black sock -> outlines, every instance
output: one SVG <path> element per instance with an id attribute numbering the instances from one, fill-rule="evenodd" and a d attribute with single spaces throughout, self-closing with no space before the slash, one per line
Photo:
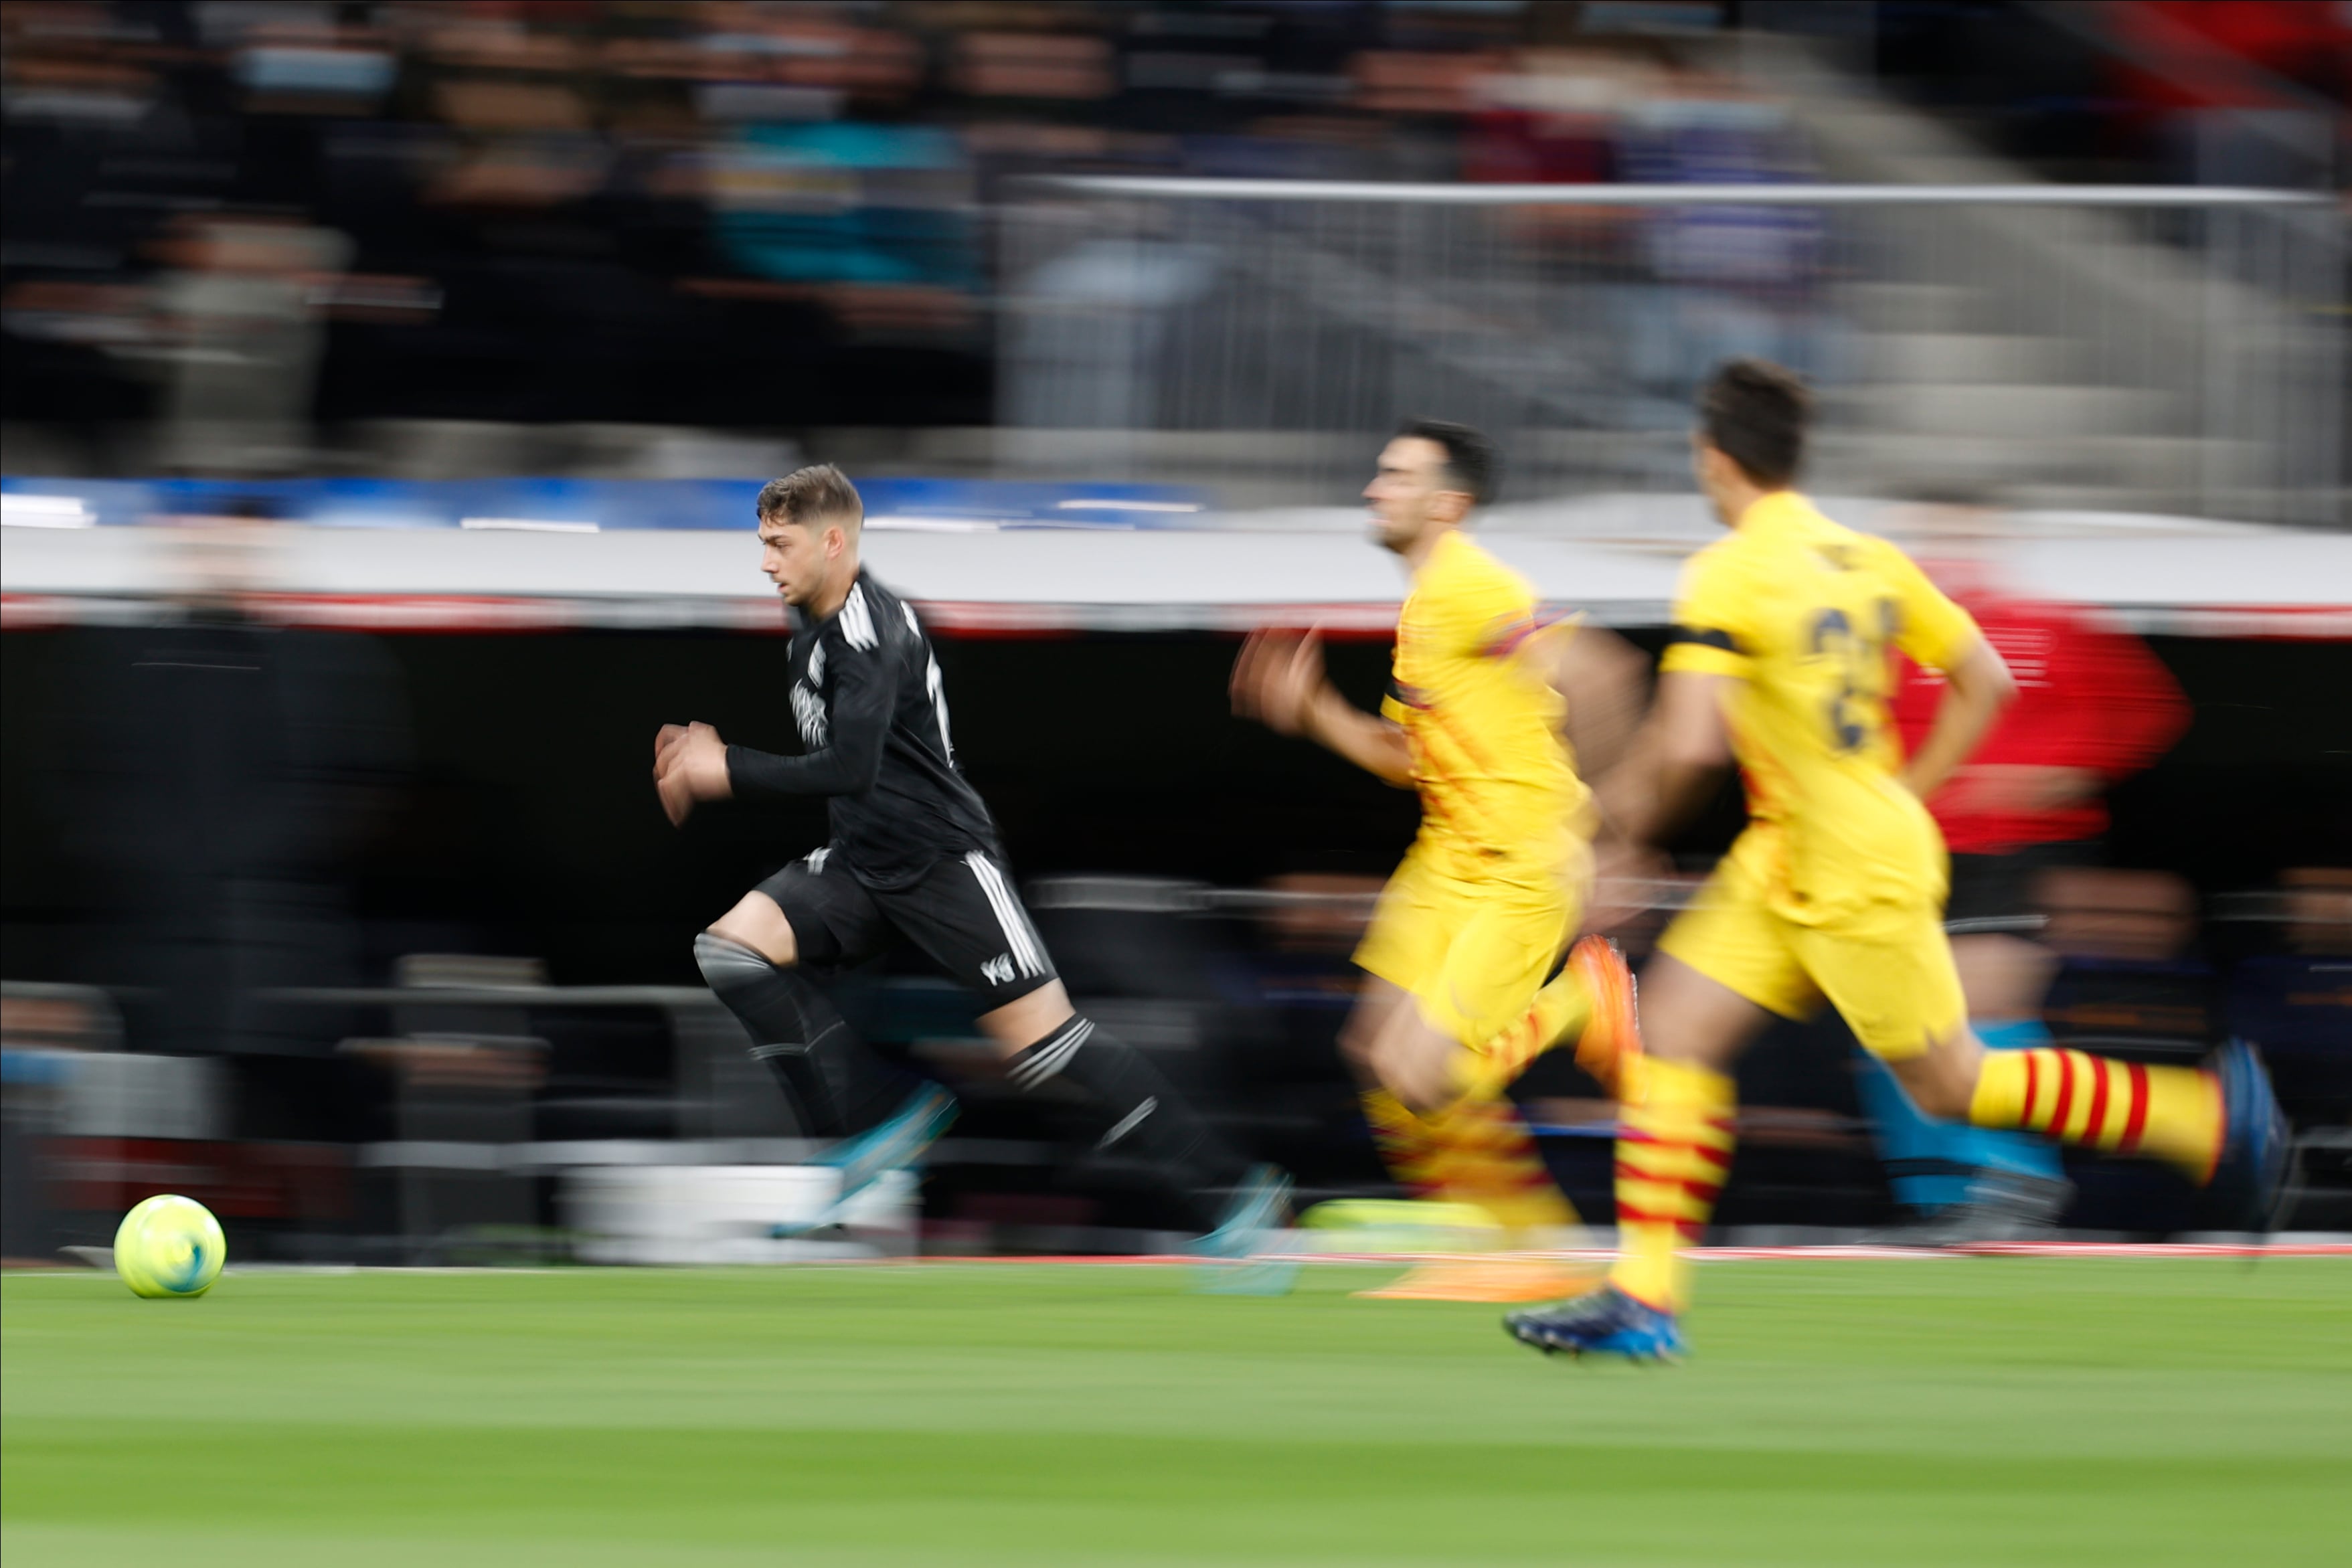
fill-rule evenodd
<path id="1" fill-rule="evenodd" d="M 877 1055 L 856 1035 L 819 988 L 793 969 L 777 967 L 746 945 L 705 932 L 694 939 L 695 958 L 713 993 L 742 1022 L 755 1042 L 751 1053 L 768 1065 L 800 1113 L 804 1129 L 819 1137 L 837 1137 L 866 1129 L 891 1113 L 918 1082 Z"/>
<path id="2" fill-rule="evenodd" d="M 1148 1166 L 1204 1231 L 1218 1224 L 1228 1191 L 1244 1180 L 1248 1166 L 1142 1054 L 1081 1014 L 1012 1058 L 1008 1078 L 1024 1094 L 1040 1094 L 1056 1082 L 1076 1092 L 1082 1120 L 1096 1137 L 1097 1151 L 1114 1150 Z"/>

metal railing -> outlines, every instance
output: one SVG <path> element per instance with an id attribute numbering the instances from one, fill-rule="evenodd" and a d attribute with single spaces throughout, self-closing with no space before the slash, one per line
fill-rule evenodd
<path id="1" fill-rule="evenodd" d="M 1295 434 L 1299 456 L 1344 497 L 1368 465 L 1361 444 L 1411 413 L 1467 420 L 1505 439 L 1512 497 L 1684 486 L 1690 392 L 1714 361 L 1759 353 L 1806 371 L 1824 401 L 1815 481 L 1822 487 L 1977 482 L 2032 503 L 2325 524 L 2345 517 L 2345 222 L 2329 197 L 2302 192 L 2116 186 L 1442 185 L 1058 175 L 1024 182 L 1002 215 L 1002 419 L 1030 429 L 1222 433 Z M 1144 467 L 1142 437 L 1086 444 L 1103 467 Z"/>

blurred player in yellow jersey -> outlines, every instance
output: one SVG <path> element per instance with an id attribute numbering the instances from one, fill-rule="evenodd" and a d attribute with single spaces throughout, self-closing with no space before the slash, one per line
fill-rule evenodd
<path id="1" fill-rule="evenodd" d="M 1543 1049 L 1576 1037 L 1579 1061 L 1612 1091 L 1621 1058 L 1636 1048 L 1631 977 L 1612 946 L 1594 936 L 1578 944 L 1549 983 L 1575 933 L 1592 870 L 1595 811 L 1563 727 L 1598 748 L 1624 739 L 1639 706 L 1640 658 L 1608 633 L 1544 624 L 1533 589 L 1461 531 L 1492 484 L 1494 451 L 1475 431 L 1435 421 L 1409 423 L 1385 447 L 1368 489 L 1381 543 L 1405 559 L 1413 579 L 1399 621 L 1391 689 L 1378 716 L 1356 708 L 1328 682 L 1315 638 L 1260 632 L 1244 646 L 1232 682 L 1236 712 L 1319 743 L 1391 783 L 1417 788 L 1423 813 L 1419 835 L 1384 892 L 1355 961 L 1370 975 L 1341 1038 L 1382 1155 L 1401 1183 L 1424 1196 L 1481 1206 L 1507 1229 L 1528 1235 L 1575 1221 L 1503 1090 Z M 1566 1277 L 1551 1268 L 1501 1264 L 1426 1270 L 1383 1294 L 1462 1300 L 1528 1300 L 1559 1292 Z"/>
<path id="2" fill-rule="evenodd" d="M 1803 1018 L 1827 998 L 1927 1114 L 2168 1160 L 2209 1189 L 2210 1223 L 2240 1228 L 2265 1224 L 2285 1175 L 2284 1131 L 2263 1066 L 2242 1044 L 2226 1048 L 2204 1069 L 2139 1066 L 2052 1047 L 1987 1053 L 1967 1026 L 1961 989 L 1941 921 L 1948 861 L 1924 800 L 1964 761 L 2015 691 L 2007 668 L 1973 623 L 1896 547 L 1833 524 L 1794 490 L 1810 406 L 1803 386 L 1778 366 L 1744 360 L 1723 366 L 1702 392 L 1694 459 L 1699 486 L 1728 533 L 1686 566 L 1656 703 L 1629 765 L 1604 782 L 1613 822 L 1654 843 L 1709 793 L 1720 765 L 1735 758 L 1745 775 L 1751 821 L 1692 907 L 1671 925 L 1643 977 L 1645 1054 L 1627 1089 L 1617 1162 L 1621 1259 L 1607 1287 L 1560 1306 L 1513 1314 L 1514 1335 L 1538 1348 L 1664 1359 L 1678 1354 L 1687 1270 L 1679 1249 L 1701 1235 L 1730 1163 L 1735 1116 L 1729 1067 L 1770 1014 Z M 1906 764 L 1888 719 L 1892 648 L 1946 675 L 1948 688 L 1930 729 Z"/>

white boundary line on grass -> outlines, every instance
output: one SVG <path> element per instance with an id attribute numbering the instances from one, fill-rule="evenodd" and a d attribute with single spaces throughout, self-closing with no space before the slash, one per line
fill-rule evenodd
<path id="1" fill-rule="evenodd" d="M 1985 1243 L 1957 1249 L 1853 1246 L 1726 1247 L 1696 1249 L 1687 1255 L 1696 1262 L 1927 1260 L 1991 1257 L 2127 1260 L 2352 1258 L 2352 1242 L 2330 1241 L 2277 1243 Z M 1124 1267 L 1202 1266 L 1213 1261 L 1185 1254 L 1056 1256 L 980 1255 L 795 1260 L 791 1264 L 718 1265 L 731 1268 L 819 1267 L 832 1269 L 959 1264 Z M 1523 1252 L 1272 1252 L 1262 1259 L 1305 1264 L 1406 1266 L 1441 1260 L 1489 1261 L 1508 1258 L 1591 1263 L 1612 1262 L 1618 1254 L 1608 1248 Z M 552 1275 L 653 1267 L 642 1265 L 571 1265 L 559 1267 L 300 1265 L 259 1264 L 226 1269 L 225 1274 L 299 1276 Z M 9 1269 L 7 1278 L 112 1278 L 106 1271 L 84 1267 Z"/>

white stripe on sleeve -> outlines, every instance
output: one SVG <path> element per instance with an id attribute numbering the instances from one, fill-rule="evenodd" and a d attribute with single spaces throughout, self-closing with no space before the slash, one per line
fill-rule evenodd
<path id="1" fill-rule="evenodd" d="M 876 648 L 878 640 L 862 589 L 862 584 L 854 584 L 841 609 L 840 619 L 845 636 L 852 647 L 863 650 Z"/>

